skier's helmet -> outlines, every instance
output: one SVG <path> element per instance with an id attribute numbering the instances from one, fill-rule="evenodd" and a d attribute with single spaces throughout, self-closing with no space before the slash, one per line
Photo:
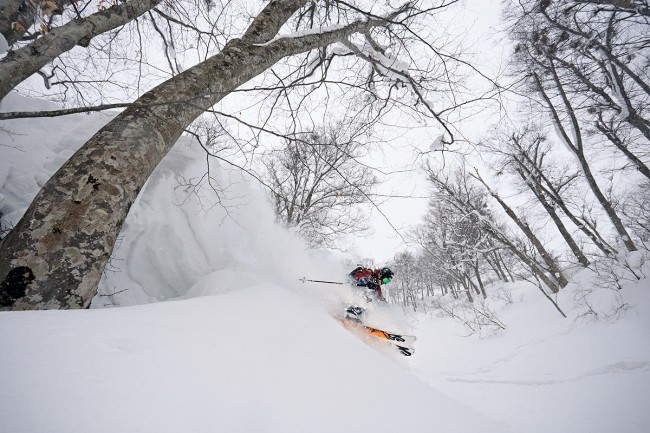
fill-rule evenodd
<path id="1" fill-rule="evenodd" d="M 382 283 L 385 284 L 389 283 L 393 277 L 394 273 L 387 267 L 385 267 L 380 269 L 379 274 L 379 278 Z"/>

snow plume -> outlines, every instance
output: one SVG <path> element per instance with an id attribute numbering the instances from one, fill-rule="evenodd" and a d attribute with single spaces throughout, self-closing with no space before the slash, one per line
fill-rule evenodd
<path id="1" fill-rule="evenodd" d="M 346 274 L 343 266 L 322 252 L 308 250 L 303 241 L 275 223 L 273 211 L 260 187 L 253 182 L 249 182 L 239 170 L 230 170 L 213 160 L 207 166 L 205 155 L 199 145 L 186 137 L 182 137 L 154 171 L 129 211 L 111 258 L 99 286 L 99 294 L 93 301 L 92 308 L 141 304 L 177 298 L 215 294 L 267 281 L 293 288 L 303 276 L 329 280 Z M 4 197 L 0 205 L 4 226 L 14 226 L 42 185 L 92 134 L 112 118 L 112 114 L 68 115 L 54 120 L 44 118 L 15 120 L 5 124 L 12 137 L 3 132 L 0 163 L 0 192 Z M 52 104 L 28 99 L 12 94 L 2 102 L 5 111 L 53 109 Z"/>
<path id="2" fill-rule="evenodd" d="M 107 299 L 118 305 L 152 302 L 173 298 L 199 296 L 222 293 L 235 288 L 271 281 L 284 285 L 295 282 L 300 278 L 299 267 L 307 266 L 304 260 L 294 261 L 292 252 L 299 251 L 310 257 L 301 240 L 275 224 L 273 212 L 262 191 L 246 182 L 240 172 L 230 170 L 213 161 L 207 166 L 199 146 L 183 137 L 155 170 L 131 210 L 120 235 L 121 241 L 113 256 L 111 264 L 117 272 L 107 272 L 100 285 L 103 305 Z M 127 291 L 113 296 L 118 289 Z M 210 178 L 205 176 L 209 168 Z"/>

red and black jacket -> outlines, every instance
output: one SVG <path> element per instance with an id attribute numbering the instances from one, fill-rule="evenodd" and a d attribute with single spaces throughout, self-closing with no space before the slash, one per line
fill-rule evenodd
<path id="1" fill-rule="evenodd" d="M 375 295 L 378 299 L 385 300 L 382 294 L 381 287 L 381 280 L 379 277 L 379 269 L 371 269 L 362 267 L 358 267 L 351 272 L 350 272 L 349 276 L 353 279 L 357 286 L 361 287 L 365 286 L 374 291 Z"/>

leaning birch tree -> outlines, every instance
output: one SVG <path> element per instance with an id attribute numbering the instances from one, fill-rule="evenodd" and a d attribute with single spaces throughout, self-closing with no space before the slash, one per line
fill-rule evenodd
<path id="1" fill-rule="evenodd" d="M 42 188 L 22 218 L 0 244 L 0 309 L 50 309 L 87 307 L 96 292 L 98 283 L 129 209 L 152 171 L 192 122 L 241 86 L 282 60 L 316 52 L 318 61 L 299 62 L 301 77 L 282 80 L 280 92 L 287 94 L 289 85 L 304 86 L 308 78 L 339 60 L 350 60 L 357 69 L 370 73 L 349 88 L 367 87 L 370 97 L 366 102 L 367 107 L 381 106 L 370 115 L 380 115 L 398 91 L 412 98 L 404 105 L 419 110 L 445 130 L 447 143 L 453 140 L 452 133 L 431 101 L 435 93 L 447 91 L 442 80 L 437 81 L 426 76 L 427 70 L 440 69 L 445 77 L 453 77 L 454 57 L 435 47 L 433 40 L 425 39 L 430 25 L 422 21 L 455 1 L 444 0 L 407 2 L 395 7 L 389 2 L 362 2 L 290 0 L 272 0 L 255 16 L 240 37 L 230 37 L 219 52 L 165 81 L 138 98 L 78 150 Z M 409 61 L 415 63 L 418 54 L 408 49 L 413 43 L 428 51 L 423 69 L 409 67 Z M 277 35 L 283 27 L 294 32 L 286 37 Z M 395 53 L 400 53 L 408 62 L 398 61 Z M 324 74 L 318 84 L 327 84 Z M 380 98 L 379 85 L 386 89 Z"/>

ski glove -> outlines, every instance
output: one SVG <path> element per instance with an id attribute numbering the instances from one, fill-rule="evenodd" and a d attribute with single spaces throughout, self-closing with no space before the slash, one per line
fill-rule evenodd
<path id="1" fill-rule="evenodd" d="M 370 279 L 367 277 L 363 277 L 359 279 L 357 285 L 360 286 L 365 286 L 371 283 Z"/>
<path id="2" fill-rule="evenodd" d="M 376 291 L 380 288 L 379 287 L 376 283 L 372 282 L 368 282 L 366 285 L 367 288 L 371 290 Z"/>

